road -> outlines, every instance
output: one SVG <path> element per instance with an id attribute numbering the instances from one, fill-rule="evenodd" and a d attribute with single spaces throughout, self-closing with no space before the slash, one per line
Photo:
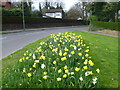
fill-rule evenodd
<path id="1" fill-rule="evenodd" d="M 54 34 L 67 31 L 82 30 L 87 30 L 88 28 L 88 26 L 76 26 L 74 27 L 68 27 L 52 28 L 48 28 L 44 30 L 40 31 L 42 30 L 29 31 L 19 32 L 15 33 L 3 34 L 1 38 L 0 39 L 0 45 L 2 45 L 2 57 L 0 57 L 0 59 L 2 59 L 6 57 L 11 54 L 27 45 L 40 39 L 48 36 L 51 34 Z"/>

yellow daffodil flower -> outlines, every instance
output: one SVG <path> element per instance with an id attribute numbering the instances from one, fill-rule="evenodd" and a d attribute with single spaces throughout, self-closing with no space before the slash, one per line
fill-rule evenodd
<path id="1" fill-rule="evenodd" d="M 78 53 L 79 56 L 82 56 L 82 53 Z"/>
<path id="2" fill-rule="evenodd" d="M 44 78 L 46 81 L 47 77 L 48 76 L 43 76 L 43 80 Z"/>
<path id="3" fill-rule="evenodd" d="M 69 72 L 68 68 L 66 71 L 65 69 L 65 73 L 68 73 Z"/>
<path id="4" fill-rule="evenodd" d="M 73 51 L 71 51 L 72 56 L 74 54 L 76 53 Z"/>
<path id="5" fill-rule="evenodd" d="M 23 70 L 24 74 L 26 71 L 26 69 L 24 67 Z"/>
<path id="6" fill-rule="evenodd" d="M 84 71 L 85 70 L 89 68 L 86 66 L 83 67 Z"/>
<path id="7" fill-rule="evenodd" d="M 81 77 L 78 79 L 81 81 L 83 81 L 83 78 Z"/>
<path id="8" fill-rule="evenodd" d="M 59 68 L 58 73 L 61 73 L 63 71 L 60 69 Z"/>
<path id="9" fill-rule="evenodd" d="M 90 65 L 91 66 L 95 65 L 94 64 L 91 60 L 88 61 Z"/>
<path id="10" fill-rule="evenodd" d="M 57 81 L 61 81 L 62 79 L 61 78 L 57 78 Z"/>
<path id="11" fill-rule="evenodd" d="M 71 72 L 71 75 L 74 75 L 74 72 Z"/>
<path id="12" fill-rule="evenodd" d="M 64 73 L 63 78 L 66 78 L 67 76 L 67 74 L 65 74 Z"/>
<path id="13" fill-rule="evenodd" d="M 64 68 L 65 69 L 69 68 L 65 65 Z"/>
<path id="14" fill-rule="evenodd" d="M 63 61 L 68 60 L 66 59 L 68 58 L 64 57 L 60 59 Z"/>
<path id="15" fill-rule="evenodd" d="M 85 54 L 85 57 L 88 57 L 89 55 L 90 54 Z"/>
<path id="16" fill-rule="evenodd" d="M 33 75 L 30 73 L 28 73 L 27 76 L 30 77 Z"/>
<path id="17" fill-rule="evenodd" d="M 56 64 L 56 61 L 53 61 L 53 64 Z"/>
<path id="18" fill-rule="evenodd" d="M 76 71 L 78 72 L 80 69 L 81 68 L 76 67 L 75 70 Z"/>
<path id="19" fill-rule="evenodd" d="M 62 55 L 65 56 L 67 55 L 67 52 L 66 52 Z"/>
<path id="20" fill-rule="evenodd" d="M 99 73 L 101 71 L 98 69 L 96 69 L 96 72 Z"/>
<path id="21" fill-rule="evenodd" d="M 46 72 L 42 73 L 45 75 L 48 73 Z"/>

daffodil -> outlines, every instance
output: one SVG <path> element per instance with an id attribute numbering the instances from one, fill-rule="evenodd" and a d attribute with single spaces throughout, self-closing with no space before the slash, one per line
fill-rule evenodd
<path id="1" fill-rule="evenodd" d="M 84 71 L 85 70 L 89 68 L 86 66 L 83 67 Z"/>
<path id="2" fill-rule="evenodd" d="M 64 68 L 65 69 L 69 68 L 65 65 Z"/>
<path id="3" fill-rule="evenodd" d="M 30 56 L 32 56 L 31 52 L 29 55 Z"/>
<path id="4" fill-rule="evenodd" d="M 81 77 L 78 79 L 81 81 L 83 81 L 83 78 Z"/>
<path id="5" fill-rule="evenodd" d="M 36 68 L 36 63 L 32 66 L 35 68 Z"/>
<path id="6" fill-rule="evenodd" d="M 67 74 L 65 74 L 64 73 L 63 78 L 66 78 L 67 76 Z"/>
<path id="7" fill-rule="evenodd" d="M 35 60 L 35 63 L 39 63 L 39 60 Z"/>
<path id="8" fill-rule="evenodd" d="M 62 51 L 60 51 L 59 54 L 59 56 L 62 56 Z"/>
<path id="9" fill-rule="evenodd" d="M 36 59 L 36 57 L 34 53 L 33 55 L 33 59 Z"/>
<path id="10" fill-rule="evenodd" d="M 98 69 L 96 69 L 96 72 L 99 73 L 101 71 Z"/>
<path id="11" fill-rule="evenodd" d="M 91 60 L 88 61 L 90 65 L 91 66 L 95 65 L 94 64 Z"/>
<path id="12" fill-rule="evenodd" d="M 61 81 L 62 79 L 61 78 L 57 78 L 57 81 Z"/>
<path id="13" fill-rule="evenodd" d="M 65 73 L 68 73 L 69 72 L 68 68 L 66 71 L 65 69 Z"/>
<path id="14" fill-rule="evenodd" d="M 84 63 L 86 65 L 88 62 L 87 58 Z"/>
<path id="15" fill-rule="evenodd" d="M 27 76 L 30 77 L 33 75 L 30 73 L 28 73 Z"/>
<path id="16" fill-rule="evenodd" d="M 59 68 L 58 73 L 61 73 L 63 71 L 60 69 Z"/>
<path id="17" fill-rule="evenodd" d="M 27 56 L 26 52 L 25 54 L 24 52 L 24 56 Z"/>
<path id="18" fill-rule="evenodd" d="M 19 62 L 22 62 L 24 60 L 20 59 L 19 58 Z"/>
<path id="19" fill-rule="evenodd" d="M 85 57 L 88 57 L 89 55 L 90 54 L 85 54 Z"/>
<path id="20" fill-rule="evenodd" d="M 26 69 L 24 67 L 23 70 L 24 74 L 26 71 Z"/>
<path id="21" fill-rule="evenodd" d="M 81 58 L 84 59 L 84 57 Z"/>
<path id="22" fill-rule="evenodd" d="M 71 75 L 74 75 L 74 72 L 71 72 Z"/>
<path id="23" fill-rule="evenodd" d="M 78 53 L 79 56 L 82 56 L 82 53 Z"/>
<path id="24" fill-rule="evenodd" d="M 41 59 L 45 60 L 46 59 L 45 56 L 42 55 L 39 59 Z"/>
<path id="25" fill-rule="evenodd" d="M 22 84 L 19 84 L 20 87 Z"/>
<path id="26" fill-rule="evenodd" d="M 85 51 L 85 52 L 89 52 L 89 49 L 88 49 L 86 50 Z"/>
<path id="27" fill-rule="evenodd" d="M 67 55 L 67 52 L 66 52 L 62 55 L 65 56 Z"/>
<path id="28" fill-rule="evenodd" d="M 78 72 L 80 69 L 81 68 L 76 67 L 75 70 L 76 71 Z"/>
<path id="29" fill-rule="evenodd" d="M 71 51 L 72 56 L 74 54 L 76 53 L 73 51 Z"/>
<path id="30" fill-rule="evenodd" d="M 43 69 L 46 67 L 45 64 L 42 64 L 41 67 Z"/>
<path id="31" fill-rule="evenodd" d="M 63 61 L 68 60 L 66 59 L 68 58 L 64 57 L 60 59 Z"/>
<path id="32" fill-rule="evenodd" d="M 48 73 L 46 72 L 42 73 L 45 75 Z"/>
<path id="33" fill-rule="evenodd" d="M 53 60 L 53 64 L 56 64 L 58 62 L 54 61 Z"/>
<path id="34" fill-rule="evenodd" d="M 93 74 L 92 71 L 89 71 L 88 74 L 91 75 Z"/>
<path id="35" fill-rule="evenodd" d="M 46 75 L 42 77 L 44 78 L 42 79 L 45 79 L 46 81 L 47 77 Z"/>

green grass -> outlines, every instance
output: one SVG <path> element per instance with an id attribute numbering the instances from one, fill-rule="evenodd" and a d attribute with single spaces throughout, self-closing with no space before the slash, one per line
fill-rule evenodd
<path id="1" fill-rule="evenodd" d="M 84 32 L 76 31 L 71 31 L 74 33 L 82 35 L 83 39 L 90 45 L 90 56 L 92 56 L 92 60 L 95 64 L 96 67 L 100 68 L 101 72 L 100 73 L 100 88 L 117 88 L 118 86 L 118 38 L 114 37 L 107 36 L 95 34 L 88 33 Z M 2 69 L 3 75 L 7 73 L 7 71 L 6 73 L 7 68 L 12 67 L 14 63 L 15 63 L 22 57 L 24 52 L 27 50 L 31 51 L 35 50 L 38 46 L 40 41 L 45 40 L 47 37 L 46 38 L 39 40 L 29 45 L 28 45 L 22 49 L 10 55 L 2 60 L 2 65 L 3 71 Z"/>

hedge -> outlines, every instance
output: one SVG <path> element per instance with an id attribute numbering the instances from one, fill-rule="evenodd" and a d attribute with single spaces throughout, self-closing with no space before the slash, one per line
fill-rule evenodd
<path id="1" fill-rule="evenodd" d="M 64 26 L 80 25 L 85 25 L 86 23 L 86 21 L 81 20 L 67 19 L 63 19 L 51 18 L 47 18 L 33 17 L 25 17 L 25 20 L 26 28 L 34 28 L 49 27 Z M 10 17 L 6 16 L 3 16 L 2 18 L 3 30 L 12 29 L 21 29 L 22 21 L 22 17 L 8 16 Z"/>
<path id="2" fill-rule="evenodd" d="M 95 27 L 100 28 L 113 30 L 120 31 L 120 22 L 107 22 L 97 21 L 93 21 L 91 24 Z"/>
<path id="3" fill-rule="evenodd" d="M 7 9 L 2 8 L 1 11 L 2 9 L 2 16 L 22 16 L 22 10 L 19 8 Z"/>

